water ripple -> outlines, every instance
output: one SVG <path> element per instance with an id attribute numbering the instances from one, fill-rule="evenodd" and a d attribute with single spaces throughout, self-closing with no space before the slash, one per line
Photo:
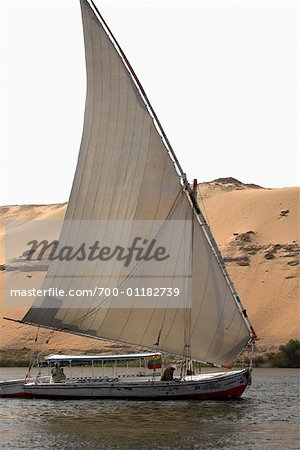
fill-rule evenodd
<path id="1" fill-rule="evenodd" d="M 298 450 L 299 434 L 299 370 L 255 369 L 253 376 L 253 384 L 241 400 L 229 401 L 172 401 L 166 402 L 75 400 L 67 401 L 12 399 L 0 399 L 0 444 L 2 449 L 63 450 L 95 449 L 114 450 L 121 449 L 136 450 L 150 449 L 165 450 L 173 449 L 212 450 Z M 16 368 L 15 377 L 21 376 Z"/>

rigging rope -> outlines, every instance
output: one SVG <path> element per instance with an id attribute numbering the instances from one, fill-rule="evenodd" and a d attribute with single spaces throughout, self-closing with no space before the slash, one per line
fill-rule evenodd
<path id="1" fill-rule="evenodd" d="M 111 295 L 107 297 L 96 306 L 82 315 L 82 316 L 78 318 L 74 318 L 72 322 L 70 322 L 70 325 L 76 325 L 83 321 L 85 319 L 95 314 L 102 308 L 111 300 L 113 299 L 113 295 L 111 293 Z M 123 288 L 122 287 L 130 278 L 137 270 L 142 264 L 142 261 L 139 261 L 129 274 L 125 277 L 119 286 L 119 288 Z M 177 205 L 182 193 L 182 190 L 180 189 L 176 198 L 175 199 L 165 220 L 167 221 L 175 210 L 176 206 Z M 162 231 L 162 229 L 160 229 L 158 235 L 156 236 L 157 238 Z"/>
<path id="2" fill-rule="evenodd" d="M 34 357 L 37 345 L 38 337 L 40 329 L 40 327 L 38 327 L 34 341 L 34 342 L 29 358 L 29 364 L 26 376 L 25 375 L 25 380 L 29 378 L 31 378 L 31 370 L 34 364 L 36 359 Z"/>

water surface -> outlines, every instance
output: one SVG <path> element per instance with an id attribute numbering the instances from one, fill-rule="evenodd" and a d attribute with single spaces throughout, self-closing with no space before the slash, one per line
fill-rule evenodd
<path id="1" fill-rule="evenodd" d="M 30 449 L 34 450 L 71 449 L 106 449 L 192 449 L 211 450 L 215 449 L 230 450 L 295 450 L 299 448 L 299 370 L 295 369 L 253 369 L 253 383 L 240 400 L 220 401 L 207 400 L 199 401 L 156 401 L 76 400 L 0 399 L 0 445 L 2 449 Z M 16 378 L 24 376 L 25 368 L 0 368 L 0 379 Z"/>

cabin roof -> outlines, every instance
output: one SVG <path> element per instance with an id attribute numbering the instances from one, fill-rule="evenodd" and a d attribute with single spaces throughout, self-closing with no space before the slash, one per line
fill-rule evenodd
<path id="1" fill-rule="evenodd" d="M 85 362 L 92 361 L 109 361 L 126 360 L 130 360 L 143 359 L 158 355 L 160 356 L 160 353 L 156 352 L 157 353 L 144 353 L 132 354 L 110 355 L 51 355 L 43 359 L 47 362 L 76 361 L 80 362 L 87 361 Z"/>

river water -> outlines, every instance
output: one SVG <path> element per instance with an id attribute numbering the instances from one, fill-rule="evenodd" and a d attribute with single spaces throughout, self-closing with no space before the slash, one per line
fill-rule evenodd
<path id="1" fill-rule="evenodd" d="M 253 383 L 240 400 L 220 401 L 151 401 L 67 400 L 62 401 L 51 400 L 0 399 L 0 448 L 5 449 L 59 450 L 120 449 L 191 449 L 212 450 L 216 449 L 229 450 L 295 450 L 300 448 L 299 433 L 299 381 L 300 371 L 296 369 L 253 369 Z M 0 379 L 24 377 L 25 368 L 0 368 Z"/>

